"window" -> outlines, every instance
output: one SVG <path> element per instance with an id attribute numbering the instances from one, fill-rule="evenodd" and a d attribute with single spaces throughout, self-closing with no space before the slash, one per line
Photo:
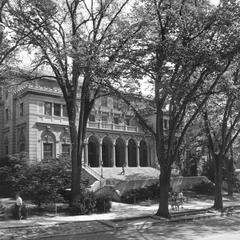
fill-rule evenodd
<path id="1" fill-rule="evenodd" d="M 65 157 L 70 156 L 70 144 L 62 144 L 62 155 L 65 156 Z"/>
<path id="2" fill-rule="evenodd" d="M 108 120 L 108 115 L 104 114 L 103 116 L 102 114 L 102 122 L 107 122 Z"/>
<path id="3" fill-rule="evenodd" d="M 25 150 L 25 144 L 24 143 L 20 143 L 19 148 L 19 152 L 24 152 Z"/>
<path id="4" fill-rule="evenodd" d="M 168 120 L 164 119 L 163 126 L 164 124 L 163 128 L 164 126 L 164 129 L 168 129 Z"/>
<path id="5" fill-rule="evenodd" d="M 44 159 L 52 158 L 53 154 L 53 144 L 51 143 L 43 143 L 43 155 Z"/>
<path id="6" fill-rule="evenodd" d="M 9 120 L 9 110 L 7 109 L 5 109 L 5 119 L 8 120 Z"/>
<path id="7" fill-rule="evenodd" d="M 21 116 L 23 116 L 23 103 L 20 103 L 20 107 L 19 114 Z"/>
<path id="8" fill-rule="evenodd" d="M 130 120 L 131 119 L 127 118 L 125 120 L 126 125 L 130 126 L 128 125 L 130 125 Z"/>
<path id="9" fill-rule="evenodd" d="M 49 102 L 45 102 L 44 107 L 44 111 L 45 115 L 47 115 L 51 116 L 52 114 L 52 103 Z"/>
<path id="10" fill-rule="evenodd" d="M 25 150 L 25 140 L 24 127 L 20 127 L 22 128 L 18 128 L 17 131 L 17 141 L 18 151 L 20 152 L 24 152 Z"/>
<path id="11" fill-rule="evenodd" d="M 114 117 L 114 124 L 119 124 L 119 117 Z"/>
<path id="12" fill-rule="evenodd" d="M 62 105 L 63 111 L 63 116 L 66 117 L 68 116 L 67 111 L 66 105 Z"/>
<path id="13" fill-rule="evenodd" d="M 108 98 L 106 97 L 101 97 L 101 106 L 103 106 L 107 107 L 108 105 Z"/>
<path id="14" fill-rule="evenodd" d="M 61 116 L 61 104 L 54 103 L 54 116 Z"/>
<path id="15" fill-rule="evenodd" d="M 113 99 L 113 108 L 115 109 L 119 109 L 119 103 L 118 99 L 114 98 Z"/>
<path id="16" fill-rule="evenodd" d="M 95 122 L 95 115 L 91 114 L 89 116 L 89 121 Z"/>

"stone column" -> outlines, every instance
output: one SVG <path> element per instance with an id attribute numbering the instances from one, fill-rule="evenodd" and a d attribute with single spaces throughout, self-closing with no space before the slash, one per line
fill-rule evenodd
<path id="1" fill-rule="evenodd" d="M 88 142 L 85 142 L 84 145 L 84 165 L 87 165 L 88 167 Z"/>
<path id="2" fill-rule="evenodd" d="M 127 168 L 128 166 L 128 142 L 125 142 L 125 162 Z"/>
<path id="3" fill-rule="evenodd" d="M 114 141 L 112 151 L 113 167 L 116 167 L 116 153 L 115 155 L 116 148 L 116 144 Z"/>
<path id="4" fill-rule="evenodd" d="M 102 140 L 99 145 L 99 166 L 100 168 L 103 163 L 102 158 Z"/>
<path id="5" fill-rule="evenodd" d="M 140 167 L 140 144 L 138 141 L 137 146 L 137 151 L 136 155 L 137 159 L 137 167 Z"/>

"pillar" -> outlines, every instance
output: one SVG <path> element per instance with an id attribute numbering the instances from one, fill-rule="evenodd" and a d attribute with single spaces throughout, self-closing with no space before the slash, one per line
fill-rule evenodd
<path id="1" fill-rule="evenodd" d="M 102 158 L 102 140 L 99 145 L 99 166 L 100 168 L 103 163 Z"/>
<path id="2" fill-rule="evenodd" d="M 116 167 L 116 153 L 115 155 L 116 151 L 116 144 L 114 141 L 112 151 L 113 167 Z"/>
<path id="3" fill-rule="evenodd" d="M 125 142 L 125 162 L 127 168 L 128 166 L 128 144 L 129 143 Z"/>
<path id="4" fill-rule="evenodd" d="M 136 154 L 137 162 L 137 167 L 140 167 L 140 144 L 138 141 L 137 146 L 137 150 L 136 148 L 137 152 Z"/>

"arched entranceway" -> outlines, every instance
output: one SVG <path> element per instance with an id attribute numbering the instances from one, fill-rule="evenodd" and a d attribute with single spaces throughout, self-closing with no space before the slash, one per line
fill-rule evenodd
<path id="1" fill-rule="evenodd" d="M 148 155 L 146 142 L 143 140 L 141 140 L 140 145 L 140 166 L 143 167 L 147 167 L 148 165 Z"/>
<path id="2" fill-rule="evenodd" d="M 88 163 L 90 167 L 99 167 L 99 143 L 96 137 L 92 136 L 89 138 L 88 145 Z"/>
<path id="3" fill-rule="evenodd" d="M 128 143 L 128 166 L 131 167 L 137 167 L 137 146 L 134 140 L 132 139 L 130 139 Z"/>
<path id="4" fill-rule="evenodd" d="M 125 162 L 125 145 L 124 141 L 120 138 L 119 137 L 116 141 L 115 149 L 116 163 L 116 167 L 122 167 Z"/>
<path id="5" fill-rule="evenodd" d="M 103 139 L 102 146 L 102 155 L 103 167 L 112 167 L 113 165 L 113 161 L 112 157 L 113 158 L 112 154 L 113 150 L 113 145 L 111 141 L 108 137 L 106 137 Z"/>

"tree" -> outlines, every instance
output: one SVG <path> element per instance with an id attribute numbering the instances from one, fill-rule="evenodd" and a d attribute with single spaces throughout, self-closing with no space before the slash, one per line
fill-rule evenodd
<path id="1" fill-rule="evenodd" d="M 186 132 L 193 121 L 199 114 L 211 93 L 215 88 L 219 80 L 228 68 L 238 50 L 239 43 L 237 39 L 239 29 L 235 27 L 234 20 L 239 21 L 239 6 L 234 1 L 226 5 L 215 8 L 211 7 L 207 1 L 161 1 L 156 0 L 149 2 L 141 1 L 136 8 L 134 17 L 136 21 L 143 22 L 145 26 L 132 44 L 130 50 L 124 52 L 121 62 L 128 67 L 131 66 L 131 71 L 125 70 L 126 74 L 131 75 L 133 79 L 147 78 L 149 83 L 153 85 L 153 94 L 155 110 L 155 116 L 156 128 L 152 129 L 144 119 L 138 110 L 124 94 L 118 93 L 123 98 L 125 102 L 131 105 L 133 110 L 140 121 L 153 135 L 156 141 L 156 149 L 158 161 L 160 165 L 160 191 L 159 208 L 157 214 L 164 217 L 169 217 L 168 204 L 168 193 L 170 184 L 171 168 L 172 163 L 176 160 Z M 168 108 L 169 124 L 169 128 L 166 135 L 163 124 L 164 120 L 164 108 Z M 208 88 L 203 91 L 206 81 Z M 197 105 L 195 99 L 199 99 Z M 225 34 L 228 30 L 229 35 Z"/>
<path id="2" fill-rule="evenodd" d="M 233 177 L 233 160 L 231 152 L 233 143 L 237 138 L 239 134 L 240 130 L 239 123 L 240 118 L 239 91 L 239 65 L 237 57 L 229 70 L 224 76 L 221 80 L 216 89 L 217 90 L 217 94 L 212 95 L 209 99 L 203 111 L 203 116 L 207 138 L 208 138 L 208 142 L 209 150 L 214 161 L 215 167 L 214 166 L 215 174 L 215 194 L 214 207 L 217 209 L 223 209 L 222 195 L 221 193 L 224 163 L 228 181 L 229 189 L 229 194 L 232 195 L 232 189 L 230 189 L 232 185 Z"/>
<path id="3" fill-rule="evenodd" d="M 96 98 L 101 97 L 101 84 L 112 76 L 115 69 L 115 60 L 119 52 L 133 35 L 138 32 L 140 27 L 136 25 L 130 28 L 122 11 L 130 0 L 118 1 L 89 1 L 85 0 L 47 1 L 46 0 L 36 1 L 25 0 L 9 5 L 9 11 L 14 17 L 11 26 L 19 36 L 28 34 L 28 43 L 36 52 L 37 56 L 35 64 L 35 69 L 44 64 L 51 68 L 53 75 L 48 77 L 55 78 L 65 98 L 67 109 L 69 122 L 71 142 L 72 174 L 72 200 L 77 196 L 80 190 L 80 186 L 82 162 L 82 150 L 85 136 L 88 117 Z M 81 99 L 79 109 L 79 115 L 77 115 L 77 106 L 79 97 Z"/>

